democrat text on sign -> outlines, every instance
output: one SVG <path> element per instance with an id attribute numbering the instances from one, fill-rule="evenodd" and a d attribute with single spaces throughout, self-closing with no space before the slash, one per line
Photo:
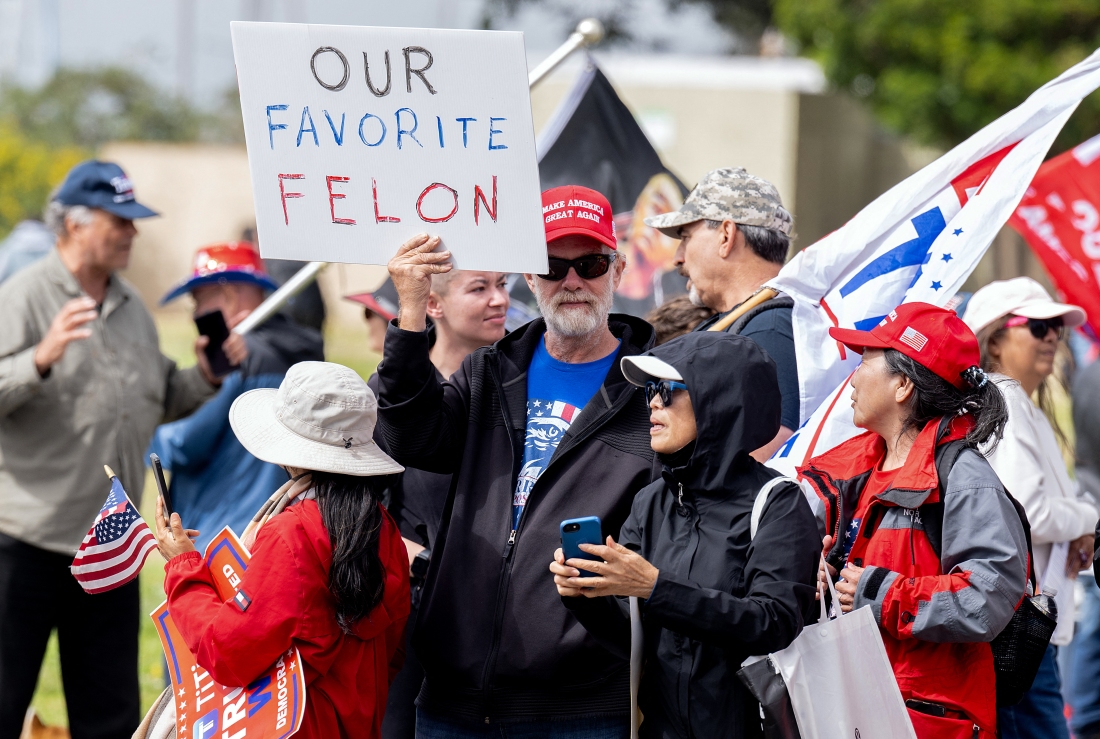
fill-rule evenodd
<path id="1" fill-rule="evenodd" d="M 176 714 L 176 736 L 191 739 L 287 739 L 300 728 L 305 713 L 306 691 L 304 673 L 297 647 L 290 647 L 269 670 L 247 686 L 225 686 L 218 683 L 198 664 L 172 620 L 165 601 L 151 614 L 163 647 L 172 687 Z M 209 544 L 204 560 L 220 597 L 224 602 L 242 595 L 238 587 L 250 559 L 249 552 L 227 526 Z"/>
<path id="2" fill-rule="evenodd" d="M 404 240 L 420 232 L 439 234 L 458 268 L 545 273 L 546 253 L 523 40 L 520 33 L 233 22 L 231 26 L 262 255 L 274 258 L 377 264 L 385 264 Z"/>

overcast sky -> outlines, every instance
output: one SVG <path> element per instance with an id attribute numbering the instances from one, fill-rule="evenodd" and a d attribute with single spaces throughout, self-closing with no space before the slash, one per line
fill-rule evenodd
<path id="1" fill-rule="evenodd" d="M 481 28 L 488 16 L 493 28 L 524 31 L 530 64 L 538 61 L 565 39 L 582 12 L 614 13 L 635 40 L 619 47 L 633 51 L 651 50 L 701 54 L 727 53 L 733 43 L 728 34 L 713 24 L 704 8 L 687 4 L 670 14 L 663 0 L 545 0 L 527 5 L 513 17 L 505 17 L 491 0 L 404 0 L 396 3 L 379 0 L 85 0 L 0 0 L 0 74 L 30 87 L 42 83 L 58 64 L 71 67 L 122 66 L 132 68 L 164 90 L 181 91 L 201 105 L 212 105 L 235 80 L 228 22 L 235 20 L 262 20 L 334 24 L 426 27 Z"/>

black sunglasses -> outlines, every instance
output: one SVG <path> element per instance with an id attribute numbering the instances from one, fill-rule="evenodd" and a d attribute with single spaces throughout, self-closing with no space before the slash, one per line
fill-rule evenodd
<path id="1" fill-rule="evenodd" d="M 657 382 L 650 381 L 645 384 L 644 390 L 647 404 L 652 402 L 653 398 L 659 394 L 663 405 L 667 406 L 671 405 L 673 397 L 673 391 L 678 390 L 688 390 L 687 385 L 681 382 L 666 380 L 662 380 Z"/>
<path id="2" fill-rule="evenodd" d="M 570 267 L 574 269 L 577 275 L 583 279 L 593 279 L 605 275 L 616 258 L 616 254 L 590 254 L 572 260 L 552 257 L 548 258 L 548 272 L 537 276 L 548 281 L 563 281 L 568 274 Z"/>
<path id="3" fill-rule="evenodd" d="M 1021 326 L 1026 324 L 1030 332 L 1035 338 L 1040 340 L 1045 339 L 1051 329 L 1055 330 L 1059 340 L 1063 339 L 1065 331 L 1064 319 L 1060 316 L 1044 319 L 1027 318 L 1020 316 L 1014 316 L 1007 321 L 1005 325 L 1007 327 Z"/>

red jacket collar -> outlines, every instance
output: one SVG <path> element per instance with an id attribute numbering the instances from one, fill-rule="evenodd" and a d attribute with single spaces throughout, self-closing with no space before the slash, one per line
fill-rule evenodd
<path id="1" fill-rule="evenodd" d="M 936 497 L 931 501 L 925 496 L 922 502 L 935 502 L 939 483 L 935 462 L 935 450 L 939 445 L 965 437 L 974 424 L 970 415 L 948 419 L 945 427 L 944 418 L 929 421 L 919 434 L 903 465 L 894 478 L 892 490 L 928 491 Z M 834 480 L 850 479 L 873 470 L 885 454 L 885 443 L 881 436 L 873 432 L 867 431 L 810 460 L 807 464 L 796 469 L 801 478 L 807 470 L 824 473 Z"/>

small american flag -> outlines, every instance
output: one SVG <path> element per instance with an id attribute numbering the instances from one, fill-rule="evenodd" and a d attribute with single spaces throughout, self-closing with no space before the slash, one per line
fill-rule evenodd
<path id="1" fill-rule="evenodd" d="M 71 567 L 71 572 L 86 592 L 94 594 L 118 587 L 137 577 L 149 553 L 157 548 L 154 535 L 129 500 L 123 487 L 110 468 L 105 468 L 111 479 L 111 490 L 92 527 L 81 544 Z"/>
<path id="2" fill-rule="evenodd" d="M 900 341 L 908 345 L 918 352 L 922 351 L 928 340 L 923 334 L 911 327 L 907 327 L 900 337 Z"/>

